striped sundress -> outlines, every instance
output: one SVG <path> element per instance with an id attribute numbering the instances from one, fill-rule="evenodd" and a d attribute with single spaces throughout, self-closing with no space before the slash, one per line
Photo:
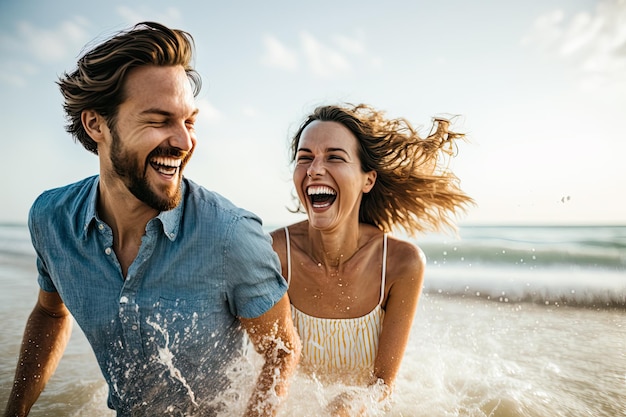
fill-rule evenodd
<path id="1" fill-rule="evenodd" d="M 306 372 L 324 381 L 338 382 L 361 385 L 366 384 L 370 381 L 373 372 L 384 315 L 382 304 L 384 298 L 387 249 L 387 237 L 385 233 L 383 243 L 383 256 L 380 298 L 376 307 L 369 313 L 361 317 L 344 319 L 321 318 L 308 315 L 302 312 L 292 305 L 291 309 L 293 321 L 302 342 L 302 355 L 300 361 L 300 367 Z M 287 247 L 287 282 L 291 281 L 291 266 L 289 229 L 285 228 Z"/>

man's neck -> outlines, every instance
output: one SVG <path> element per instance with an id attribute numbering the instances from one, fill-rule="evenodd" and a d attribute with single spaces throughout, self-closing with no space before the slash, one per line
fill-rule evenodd
<path id="1" fill-rule="evenodd" d="M 140 247 L 147 223 L 160 213 L 139 200 L 126 189 L 107 188 L 101 184 L 98 201 L 98 216 L 111 227 L 113 235 L 113 248 L 120 263 L 124 277 L 126 276 L 128 269 L 136 257 Z"/>

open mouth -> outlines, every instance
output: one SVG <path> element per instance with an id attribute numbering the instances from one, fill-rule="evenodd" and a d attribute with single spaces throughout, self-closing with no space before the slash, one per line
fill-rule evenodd
<path id="1" fill-rule="evenodd" d="M 337 195 L 336 191 L 331 188 L 327 186 L 312 186 L 307 189 L 307 194 L 313 208 L 324 208 L 328 207 L 333 204 L 335 200 Z"/>
<path id="2" fill-rule="evenodd" d="M 182 161 L 181 159 L 162 156 L 156 156 L 150 159 L 150 165 L 158 172 L 164 175 L 172 176 L 177 172 L 181 165 Z"/>

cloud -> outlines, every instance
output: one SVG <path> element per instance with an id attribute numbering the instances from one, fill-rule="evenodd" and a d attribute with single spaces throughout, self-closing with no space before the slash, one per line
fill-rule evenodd
<path id="1" fill-rule="evenodd" d="M 27 85 L 29 78 L 38 74 L 41 70 L 42 65 L 59 62 L 75 57 L 78 51 L 80 51 L 88 37 L 89 21 L 81 17 L 75 17 L 69 20 L 65 20 L 53 28 L 41 28 L 27 21 L 19 21 L 15 23 L 15 30 L 9 34 L 5 33 L 0 33 L 0 54 L 4 56 L 13 56 L 12 62 L 4 61 L 0 64 L 0 80 L 3 84 L 21 87 Z"/>
<path id="2" fill-rule="evenodd" d="M 568 18 L 562 10 L 555 10 L 538 17 L 529 33 L 522 40 L 522 46 L 532 47 L 550 54 L 556 54 L 579 70 L 584 77 L 583 84 L 589 85 L 602 82 L 619 82 L 626 85 L 626 24 L 626 0 L 606 0 L 598 3 L 594 11 L 582 11 Z"/>
<path id="3" fill-rule="evenodd" d="M 75 16 L 61 22 L 55 27 L 50 28 L 38 26 L 29 21 L 23 20 L 15 22 L 15 29 L 10 32 L 5 27 L 0 33 L 0 53 L 4 56 L 11 55 L 15 57 L 13 63 L 1 62 L 0 67 L 0 83 L 19 87 L 26 85 L 30 76 L 36 75 L 40 70 L 41 65 L 71 60 L 87 47 L 98 42 L 97 38 L 92 40 L 91 30 L 93 25 L 86 17 Z M 116 9 L 118 14 L 124 19 L 133 24 L 143 20 L 149 20 L 146 16 L 151 16 L 152 20 L 165 21 L 179 21 L 181 16 L 179 10 L 171 7 L 160 13 L 152 12 L 146 9 L 137 11 L 125 6 L 121 6 Z"/>
<path id="4" fill-rule="evenodd" d="M 0 40 L 0 47 L 2 50 L 7 49 L 12 49 L 21 52 L 25 60 L 34 60 L 45 63 L 62 61 L 68 57 L 76 55 L 76 51 L 80 49 L 88 38 L 89 21 L 81 17 L 75 17 L 72 19 L 61 22 L 56 28 L 49 29 L 37 27 L 28 21 L 18 21 L 16 24 L 16 33 L 11 35 L 3 35 Z"/>
<path id="5" fill-rule="evenodd" d="M 345 52 L 356 57 L 362 58 L 371 69 L 380 69 L 383 65 L 383 60 L 379 57 L 371 55 L 367 49 L 363 34 L 359 33 L 356 37 L 350 37 L 342 35 L 333 36 L 333 40 L 336 45 Z"/>
<path id="6" fill-rule="evenodd" d="M 564 19 L 564 12 L 561 10 L 554 10 L 536 18 L 530 32 L 523 37 L 521 41 L 523 46 L 532 47 L 543 50 L 553 49 L 555 45 L 563 35 L 563 29 L 560 27 Z"/>
<path id="7" fill-rule="evenodd" d="M 307 32 L 302 32 L 300 36 L 303 50 L 309 67 L 315 75 L 326 78 L 341 74 L 350 73 L 352 68 L 348 59 L 342 54 L 331 47 L 325 45 Z"/>
<path id="8" fill-rule="evenodd" d="M 206 99 L 197 99 L 196 104 L 199 110 L 198 116 L 199 120 L 208 124 L 213 124 L 217 123 L 223 119 L 223 114 Z"/>
<path id="9" fill-rule="evenodd" d="M 265 35 L 263 38 L 263 44 L 265 48 L 265 52 L 261 62 L 268 67 L 283 69 L 289 71 L 297 70 L 298 64 L 297 54 L 292 51 L 273 36 L 269 35 Z"/>
<path id="10" fill-rule="evenodd" d="M 259 112 L 256 108 L 249 106 L 244 106 L 242 109 L 242 113 L 246 118 L 250 118 L 255 119 L 261 116 Z"/>
<path id="11" fill-rule="evenodd" d="M 38 74 L 38 70 L 36 66 L 24 61 L 12 61 L 0 62 L 0 83 L 17 87 L 25 87 L 28 83 L 27 77 Z"/>
<path id="12" fill-rule="evenodd" d="M 342 49 L 347 52 L 351 53 L 355 55 L 363 55 L 367 52 L 364 44 L 361 40 L 342 35 L 337 35 L 333 37 L 333 39 L 335 44 Z"/>
<path id="13" fill-rule="evenodd" d="M 369 54 L 362 40 L 362 36 L 352 37 L 341 35 L 334 35 L 329 42 L 325 43 L 313 35 L 307 32 L 301 32 L 299 38 L 299 44 L 297 48 L 290 48 L 273 35 L 265 35 L 263 39 L 264 52 L 262 59 L 262 64 L 268 67 L 291 71 L 295 71 L 302 67 L 311 72 L 314 76 L 322 78 L 332 78 L 352 73 L 354 67 L 364 65 L 356 65 L 355 60 L 364 61 L 368 67 L 377 69 L 382 66 L 382 61 L 378 58 Z"/>

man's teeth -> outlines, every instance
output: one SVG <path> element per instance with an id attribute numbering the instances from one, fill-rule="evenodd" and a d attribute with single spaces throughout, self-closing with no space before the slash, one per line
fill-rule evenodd
<path id="1" fill-rule="evenodd" d="M 312 186 L 307 189 L 308 196 L 309 195 L 316 195 L 323 194 L 332 195 L 336 195 L 335 191 L 329 187 L 325 186 Z"/>
<path id="2" fill-rule="evenodd" d="M 159 172 L 166 175 L 171 175 L 175 174 L 177 170 L 181 165 L 182 161 L 180 159 L 158 156 L 151 159 L 151 163 L 154 168 Z"/>
<path id="3" fill-rule="evenodd" d="M 164 157 L 162 156 L 159 156 L 152 158 L 151 162 L 158 165 L 177 168 L 181 165 L 182 161 L 181 159 Z"/>

